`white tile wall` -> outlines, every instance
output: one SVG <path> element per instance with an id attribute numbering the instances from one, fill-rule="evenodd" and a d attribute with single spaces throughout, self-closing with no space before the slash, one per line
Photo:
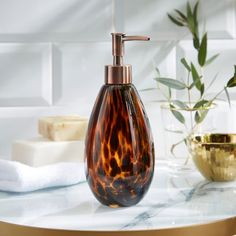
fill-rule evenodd
<path id="1" fill-rule="evenodd" d="M 182 39 L 186 34 L 186 30 L 174 26 L 169 20 L 166 15 L 167 12 L 171 12 L 175 9 L 184 9 L 186 4 L 186 0 L 171 1 L 171 0 L 124 0 L 123 4 L 124 4 L 123 12 L 124 18 L 124 26 L 123 24 L 124 31 L 135 34 L 147 34 L 156 39 L 170 40 L 171 39 Z M 233 0 L 215 1 L 216 0 L 205 0 L 201 2 L 201 14 L 202 28 L 206 26 L 212 38 L 233 38 L 235 35 L 235 1 Z M 197 2 L 193 0 L 188 1 L 191 3 Z"/>
<path id="2" fill-rule="evenodd" d="M 0 155 L 9 156 L 11 143 L 15 139 L 28 137 L 37 135 L 37 118 L 43 115 L 76 113 L 88 116 L 104 79 L 104 65 L 111 63 L 110 31 L 123 31 L 129 34 L 141 34 L 151 36 L 152 42 L 127 42 L 125 62 L 133 65 L 133 82 L 139 90 L 155 86 L 155 69 L 157 65 L 164 77 L 185 77 L 184 72 L 178 62 L 181 57 L 185 56 L 192 60 L 194 55 L 191 45 L 190 36 L 184 31 L 170 23 L 166 15 L 167 12 L 172 12 L 174 8 L 184 8 L 185 0 L 174 1 L 170 0 L 99 0 L 95 1 L 71 0 L 0 0 L 0 140 Z M 216 1 L 212 0 L 201 0 L 201 25 L 209 31 L 210 43 L 209 56 L 219 51 L 220 55 L 213 66 L 206 67 L 205 76 L 210 78 L 219 71 L 218 83 L 211 90 L 216 91 L 233 73 L 233 66 L 236 62 L 236 39 L 235 0 Z M 164 156 L 162 125 L 159 104 L 152 101 L 163 99 L 159 91 L 140 92 L 145 104 L 152 126 L 157 149 L 157 156 Z M 236 91 L 232 89 L 231 94 L 232 98 L 236 99 Z M 182 96 L 178 92 L 177 96 Z M 176 40 L 180 40 L 179 44 Z"/>
<path id="3" fill-rule="evenodd" d="M 96 98 L 100 88 L 104 82 L 104 64 L 110 64 L 112 58 L 110 52 L 111 48 L 109 43 L 79 43 L 77 44 L 59 44 L 55 45 L 54 64 L 55 71 L 54 82 L 54 103 L 58 105 L 74 104 L 78 106 L 78 111 L 85 112 L 89 114 L 91 110 Z"/>
<path id="4" fill-rule="evenodd" d="M 9 43 L 0 43 L 0 82 L 1 80 L 0 89 L 0 106 L 37 106 L 50 105 L 51 103 L 52 86 L 51 85 L 52 81 L 51 72 L 51 48 L 50 44 L 42 43 L 29 43 L 25 44 Z"/>
<path id="5" fill-rule="evenodd" d="M 82 0 L 23 0 L 0 0 L 0 41 L 15 41 L 19 40 L 21 41 L 30 40 L 39 41 L 69 41 L 86 40 L 90 41 L 107 40 L 109 39 L 109 34 L 112 28 L 112 15 L 113 9 L 112 1 L 108 0 L 86 1 Z"/>

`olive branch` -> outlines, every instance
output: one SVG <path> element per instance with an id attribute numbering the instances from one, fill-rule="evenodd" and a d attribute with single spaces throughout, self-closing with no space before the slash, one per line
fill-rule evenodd
<path id="1" fill-rule="evenodd" d="M 184 67 L 187 72 L 187 77 L 186 81 L 181 81 L 176 79 L 168 78 L 161 77 L 158 68 L 156 68 L 158 76 L 154 78 L 157 82 L 162 84 L 168 87 L 169 91 L 167 99 L 171 111 L 174 116 L 177 120 L 183 124 L 185 124 L 185 118 L 178 109 L 182 109 L 186 111 L 190 111 L 192 119 L 191 128 L 195 127 L 194 126 L 193 121 L 193 112 L 194 114 L 194 120 L 196 124 L 201 123 L 205 118 L 208 112 L 208 109 L 219 96 L 224 92 L 225 92 L 228 103 L 230 104 L 230 99 L 228 89 L 236 86 L 236 65 L 234 75 L 220 91 L 214 96 L 210 99 L 206 99 L 206 91 L 213 85 L 216 80 L 217 76 L 212 79 L 207 88 L 204 80 L 205 80 L 203 72 L 205 67 L 211 64 L 220 54 L 216 54 L 209 58 L 207 57 L 208 47 L 208 41 L 207 32 L 203 33 L 202 38 L 199 34 L 198 11 L 199 3 L 198 0 L 192 9 L 189 2 L 187 2 L 186 7 L 186 13 L 182 12 L 179 10 L 175 9 L 176 15 L 167 14 L 170 20 L 176 25 L 180 27 L 186 27 L 192 35 L 193 45 L 194 48 L 197 52 L 197 66 L 192 62 L 188 62 L 184 57 L 180 61 Z M 172 89 L 177 90 L 183 90 L 187 91 L 188 97 L 188 102 L 184 101 L 172 99 Z M 191 93 L 193 89 L 197 89 L 199 92 L 199 98 L 194 105 L 191 97 Z M 197 67 L 201 68 L 198 71 Z"/>
<path id="2" fill-rule="evenodd" d="M 217 75 L 212 79 L 207 87 L 206 86 L 204 75 L 204 68 L 214 62 L 220 54 L 216 54 L 211 57 L 208 57 L 208 36 L 206 31 L 200 36 L 198 15 L 199 1 L 192 7 L 187 1 L 185 13 L 177 9 L 174 10 L 175 14 L 167 14 L 172 23 L 179 27 L 186 27 L 192 36 L 193 46 L 197 53 L 197 64 L 187 60 L 186 58 L 183 58 L 179 61 L 187 72 L 187 78 L 184 80 L 162 77 L 158 68 L 156 68 L 157 76 L 153 79 L 158 82 L 158 87 L 160 90 L 159 84 L 165 85 L 168 89 L 168 95 L 163 93 L 168 103 L 169 109 L 175 118 L 186 127 L 186 121 L 181 111 L 189 111 L 190 113 L 191 128 L 190 133 L 194 131 L 195 127 L 202 122 L 206 117 L 210 108 L 216 99 L 223 93 L 225 93 L 227 100 L 230 106 L 230 98 L 228 89 L 236 86 L 236 64 L 234 67 L 234 73 L 233 77 L 229 79 L 222 89 L 211 98 L 206 98 L 206 93 L 209 89 L 216 81 Z M 177 100 L 172 97 L 172 90 L 181 90 L 186 92 L 188 97 L 187 102 L 185 101 Z M 198 100 L 192 101 L 192 91 L 197 89 L 199 96 Z M 174 148 L 181 143 L 186 141 L 187 137 L 177 143 L 172 145 L 171 151 L 174 156 Z"/>

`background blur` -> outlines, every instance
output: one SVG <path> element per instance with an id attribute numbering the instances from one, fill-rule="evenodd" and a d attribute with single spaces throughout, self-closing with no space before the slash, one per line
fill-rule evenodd
<path id="1" fill-rule="evenodd" d="M 115 31 L 124 32 L 130 35 L 137 34 L 151 36 L 152 42 L 127 42 L 125 62 L 133 65 L 133 82 L 139 90 L 154 86 L 155 66 L 159 67 L 161 74 L 167 77 L 184 77 L 185 75 L 179 60 L 184 56 L 191 59 L 194 55 L 191 39 L 187 32 L 172 24 L 166 16 L 166 12 L 172 12 L 175 8 L 183 10 L 187 1 L 183 0 L 174 1 L 170 0 L 58 0 L 0 0 L 0 156 L 9 156 L 12 140 L 37 136 L 37 121 L 38 117 L 47 115 L 78 114 L 89 117 L 95 99 L 104 80 L 104 65 L 112 63 L 110 33 Z M 236 0 L 205 0 L 200 2 L 200 11 L 202 28 L 209 31 L 209 55 L 220 52 L 220 57 L 205 71 L 206 77 L 212 78 L 219 71 L 217 82 L 210 92 L 216 92 L 233 74 L 233 66 L 236 62 Z M 163 134 L 159 103 L 153 101 L 163 99 L 158 91 L 140 92 L 151 122 L 158 157 L 163 156 Z M 236 99 L 236 89 L 230 90 L 232 99 Z M 222 106 L 222 111 L 226 110 L 228 106 Z M 220 117 L 224 125 L 224 116 Z M 182 93 L 175 96 L 181 97 Z"/>

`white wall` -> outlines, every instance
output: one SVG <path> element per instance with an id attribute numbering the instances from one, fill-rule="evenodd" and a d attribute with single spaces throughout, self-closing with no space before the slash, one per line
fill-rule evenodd
<path id="1" fill-rule="evenodd" d="M 191 37 L 184 31 L 170 23 L 165 14 L 175 8 L 183 8 L 186 1 L 182 0 L 175 1 L 169 0 L 80 0 L 0 0 L 0 155 L 9 156 L 11 143 L 13 139 L 25 138 L 37 135 L 37 118 L 43 115 L 60 114 L 80 114 L 88 117 L 99 89 L 103 83 L 104 64 L 111 64 L 111 55 L 110 32 L 116 31 L 151 36 L 152 42 L 127 43 L 125 62 L 133 65 L 133 81 L 137 88 L 141 89 L 156 85 L 152 79 L 156 75 L 152 66 L 157 65 L 164 76 L 183 77 L 184 73 L 178 60 L 183 56 L 191 58 L 194 54 L 191 44 Z M 216 91 L 233 73 L 233 66 L 236 62 L 236 25 L 235 20 L 236 0 L 217 1 L 213 0 L 203 0 L 201 4 L 201 18 L 206 20 L 206 28 L 209 32 L 209 53 L 221 52 L 221 56 L 214 65 L 206 71 L 206 77 L 214 76 L 215 72 L 219 72 L 219 81 L 212 92 Z M 155 138 L 158 156 L 163 156 L 163 141 L 162 128 L 159 104 L 150 101 L 162 98 L 159 93 L 154 91 L 141 93 L 148 113 Z M 231 95 L 236 99 L 236 90 Z M 181 93 L 175 96 L 182 97 Z M 181 43 L 175 43 L 178 39 Z"/>

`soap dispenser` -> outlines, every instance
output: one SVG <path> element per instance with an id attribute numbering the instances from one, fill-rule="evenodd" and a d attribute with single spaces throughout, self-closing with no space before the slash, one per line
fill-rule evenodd
<path id="1" fill-rule="evenodd" d="M 146 41 L 150 38 L 143 36 L 127 36 L 122 33 L 112 33 L 112 45 L 113 65 L 105 65 L 105 83 L 99 93 L 92 111 L 87 132 L 85 144 L 85 155 L 86 175 L 87 181 L 95 197 L 103 204 L 112 207 L 127 207 L 137 204 L 143 197 L 149 188 L 151 183 L 154 171 L 154 145 L 149 123 L 143 104 L 136 89 L 132 83 L 132 69 L 131 65 L 123 65 L 124 45 L 125 41 L 138 40 Z"/>

